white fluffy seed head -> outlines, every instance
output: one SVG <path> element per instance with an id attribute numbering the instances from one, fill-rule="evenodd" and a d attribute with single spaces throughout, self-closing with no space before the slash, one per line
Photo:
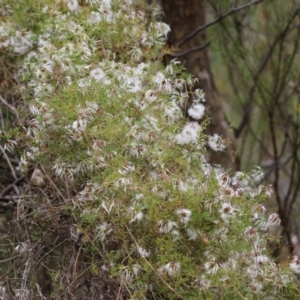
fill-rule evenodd
<path id="1" fill-rule="evenodd" d="M 200 125 L 196 122 L 191 122 L 187 124 L 186 124 L 183 129 L 181 133 L 177 134 L 175 137 L 175 141 L 177 144 L 182 145 L 192 143 L 196 143 L 198 139 L 199 129 L 200 131 Z"/>
<path id="2" fill-rule="evenodd" d="M 199 103 L 199 104 L 192 105 L 188 110 L 188 115 L 192 118 L 196 120 L 199 120 L 203 118 L 205 111 L 205 106 L 203 104 Z"/>

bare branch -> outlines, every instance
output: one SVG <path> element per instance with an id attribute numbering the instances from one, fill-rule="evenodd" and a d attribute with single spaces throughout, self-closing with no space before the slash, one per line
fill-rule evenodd
<path id="1" fill-rule="evenodd" d="M 0 195 L 1 198 L 6 196 L 11 190 L 15 188 L 15 186 L 25 178 L 25 176 L 20 176 L 22 177 L 17 178 L 13 183 L 9 185 L 4 189 Z"/>
<path id="2" fill-rule="evenodd" d="M 15 205 L 12 205 L 14 204 L 3 202 L 5 203 L 1 202 L 0 203 L 0 208 L 2 212 L 8 209 L 14 210 L 15 209 Z M 0 197 L 0 201 L 2 200 Z"/>
<path id="3" fill-rule="evenodd" d="M 298 15 L 300 10 L 300 8 L 296 10 L 292 16 L 289 21 L 283 29 L 275 38 L 269 48 L 263 56 L 260 66 L 256 74 L 254 74 L 249 70 L 252 74 L 251 74 L 253 78 L 253 85 L 250 90 L 249 93 L 249 98 L 247 102 L 244 107 L 244 115 L 241 122 L 235 131 L 236 138 L 240 136 L 244 128 L 248 123 L 252 108 L 252 104 L 254 97 L 254 93 L 256 89 L 260 87 L 258 85 L 260 77 L 272 56 L 275 50 L 275 48 L 282 40 L 287 34 L 291 28 L 292 23 Z"/>
<path id="4" fill-rule="evenodd" d="M 11 105 L 0 95 L 0 101 L 7 107 L 15 114 L 18 116 L 18 113 L 16 109 Z"/>
<path id="5" fill-rule="evenodd" d="M 0 149 L 9 166 L 11 170 L 12 176 L 13 174 L 14 179 L 17 179 L 17 176 L 14 168 L 11 163 L 9 158 L 5 151 L 5 150 L 0 144 Z"/>
<path id="6" fill-rule="evenodd" d="M 211 43 L 209 40 L 208 42 L 203 45 L 189 49 L 185 51 L 172 54 L 168 54 L 169 56 L 174 57 L 180 57 L 188 54 L 192 52 L 199 51 L 197 50 L 202 50 L 208 47 Z"/>
<path id="7" fill-rule="evenodd" d="M 256 5 L 265 0 L 256 0 L 254 1 L 253 1 L 244 5 L 237 7 L 234 6 L 229 10 L 225 13 L 220 15 L 218 18 L 211 22 L 200 27 L 199 27 L 189 34 L 182 40 L 175 46 L 180 46 L 182 45 L 195 36 L 195 35 L 204 30 L 219 22 L 228 16 L 239 11 L 250 7 L 251 6 Z"/>

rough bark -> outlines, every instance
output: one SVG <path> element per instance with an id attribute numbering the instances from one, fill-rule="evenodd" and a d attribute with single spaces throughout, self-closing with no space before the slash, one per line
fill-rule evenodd
<path id="1" fill-rule="evenodd" d="M 203 89 L 206 95 L 206 101 L 208 109 L 207 115 L 211 120 L 207 130 L 208 134 L 218 133 L 226 140 L 228 145 L 225 151 L 217 153 L 210 153 L 209 162 L 219 164 L 226 168 L 233 170 L 238 170 L 238 162 L 235 158 L 236 148 L 236 141 L 234 135 L 227 122 L 222 108 L 221 99 L 218 95 L 215 87 L 210 67 L 208 48 L 191 52 L 178 58 L 180 60 L 185 63 L 185 68 L 199 80 L 195 87 Z M 169 24 L 172 30 L 168 38 L 168 42 L 171 47 L 176 47 L 180 53 L 193 48 L 203 45 L 207 42 L 206 30 L 202 31 L 179 47 L 175 46 L 185 37 L 197 28 L 206 24 L 206 4 L 204 0 L 162 0 L 162 6 L 165 14 L 164 21 Z M 167 60 L 174 58 L 168 57 Z"/>

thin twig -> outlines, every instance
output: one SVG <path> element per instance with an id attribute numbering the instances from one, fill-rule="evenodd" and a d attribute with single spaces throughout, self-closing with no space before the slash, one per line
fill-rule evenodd
<path id="1" fill-rule="evenodd" d="M 249 122 L 249 119 L 252 108 L 252 102 L 254 99 L 254 94 L 257 88 L 260 89 L 259 83 L 260 77 L 265 69 L 273 54 L 277 46 L 284 37 L 286 36 L 290 29 L 293 21 L 298 16 L 300 8 L 298 8 L 293 14 L 284 28 L 274 39 L 272 43 L 263 58 L 259 68 L 255 74 L 248 68 L 251 75 L 254 83 L 249 92 L 249 97 L 247 102 L 244 106 L 244 114 L 241 120 L 242 120 L 235 131 L 235 136 L 238 138 L 241 134 L 243 130 Z M 261 93 L 262 97 L 264 95 Z"/>
<path id="2" fill-rule="evenodd" d="M 79 256 L 81 252 L 82 248 L 82 245 L 81 245 L 76 256 L 74 264 L 72 273 L 71 278 L 72 283 L 74 283 L 76 279 L 77 276 L 76 267 L 78 263 Z"/>
<path id="3" fill-rule="evenodd" d="M 185 51 L 172 54 L 168 54 L 169 56 L 174 57 L 178 57 L 186 55 L 192 52 L 199 51 L 197 50 L 202 50 L 206 48 L 210 45 L 211 42 L 209 41 L 203 45 L 189 49 Z"/>
<path id="4" fill-rule="evenodd" d="M 2 109 L 0 109 L 0 116 L 1 122 L 1 126 L 3 129 L 5 125 L 4 124 L 4 120 L 3 116 Z"/>
<path id="5" fill-rule="evenodd" d="M 45 258 L 57 248 L 65 242 L 68 240 L 63 240 L 63 241 L 56 245 L 41 258 L 37 261 L 36 266 L 36 267 L 39 266 L 39 265 L 44 259 Z"/>
<path id="6" fill-rule="evenodd" d="M 178 43 L 177 44 L 176 46 L 181 46 L 197 34 L 202 31 L 208 28 L 222 20 L 228 16 L 238 11 L 245 9 L 249 7 L 257 4 L 263 1 L 264 0 L 256 0 L 254 1 L 238 7 L 233 7 L 225 13 L 220 15 L 218 18 L 213 21 L 209 23 L 199 27 L 189 34 L 182 40 Z"/>
<path id="7" fill-rule="evenodd" d="M 5 152 L 5 150 L 0 144 L 0 150 L 2 151 L 3 155 L 7 162 L 11 170 L 12 176 L 13 174 L 14 179 L 17 179 L 17 176 L 13 166 L 12 165 L 9 158 Z"/>
<path id="8" fill-rule="evenodd" d="M 1 202 L 8 203 L 14 202 L 19 200 L 21 196 L 19 195 L 8 195 L 10 196 L 1 197 L 0 195 L 0 205 L 1 203 Z"/>
<path id="9" fill-rule="evenodd" d="M 4 189 L 0 195 L 1 198 L 5 197 L 17 184 L 25 178 L 25 176 L 20 176 L 22 177 L 17 178 L 13 183 L 9 185 Z"/>
<path id="10" fill-rule="evenodd" d="M 59 189 L 50 177 L 46 172 L 45 168 L 41 165 L 40 166 L 41 168 L 47 178 L 51 184 L 55 189 L 60 196 L 64 201 L 66 203 L 67 203 L 67 199 L 65 198 Z"/>
<path id="11" fill-rule="evenodd" d="M 4 210 L 1 211 L 9 209 L 14 210 L 15 210 L 15 205 L 8 203 L 4 203 L 0 202 L 0 208 Z M 0 200 L 1 202 L 1 198 Z"/>
<path id="12" fill-rule="evenodd" d="M 0 101 L 12 111 L 14 111 L 12 112 L 18 116 L 18 113 L 16 109 L 11 105 L 0 95 Z"/>
<path id="13" fill-rule="evenodd" d="M 38 283 L 36 283 L 36 286 L 38 294 L 41 300 L 46 300 L 46 298 L 42 293 L 41 289 Z"/>

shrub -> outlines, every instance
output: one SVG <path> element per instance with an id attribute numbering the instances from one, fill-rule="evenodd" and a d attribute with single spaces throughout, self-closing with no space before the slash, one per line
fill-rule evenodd
<path id="1" fill-rule="evenodd" d="M 45 293 L 51 298 L 94 299 L 279 299 L 295 295 L 294 278 L 286 264 L 277 265 L 268 254 L 267 242 L 270 237 L 266 230 L 280 224 L 277 214 L 267 216 L 262 202 L 271 192 L 270 187 L 258 186 L 262 173 L 258 168 L 248 174 L 239 172 L 231 178 L 222 168 L 208 164 L 205 158 L 207 144 L 215 150 L 222 151 L 225 146 L 220 136 L 205 136 L 203 129 L 208 121 L 204 118 L 205 95 L 200 91 L 191 92 L 194 80 L 175 59 L 168 67 L 161 66 L 160 59 L 168 50 L 164 43 L 170 27 L 146 15 L 144 4 L 129 0 L 43 1 L 32 0 L 24 2 L 20 1 L 10 8 L 4 0 L 8 13 L 0 27 L 3 55 L 17 55 L 15 76 L 19 82 L 23 103 L 19 110 L 25 122 L 19 129 L 18 142 L 23 152 L 20 167 L 30 180 L 18 202 L 17 221 L 21 234 L 14 244 L 14 274 L 8 271 L 8 284 L 2 283 L 2 298 L 11 293 L 18 299 L 32 299 Z M 188 98 L 193 99 L 193 105 L 187 112 L 196 120 L 191 122 L 184 117 L 183 110 Z"/>

